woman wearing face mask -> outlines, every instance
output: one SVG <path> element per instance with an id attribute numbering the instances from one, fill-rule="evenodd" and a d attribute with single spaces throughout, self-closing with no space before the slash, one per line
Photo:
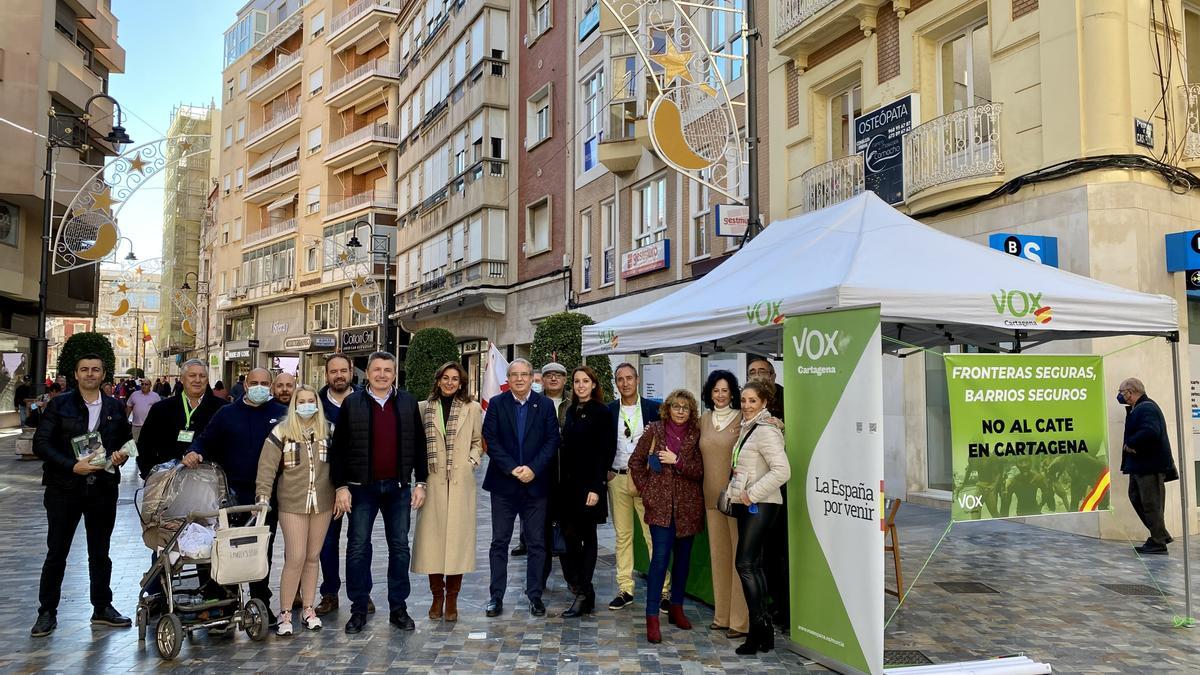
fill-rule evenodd
<path id="1" fill-rule="evenodd" d="M 738 524 L 738 536 L 735 562 L 750 615 L 750 633 L 747 641 L 735 650 L 740 656 L 773 650 L 774 634 L 767 606 L 768 591 L 763 570 L 762 552 L 773 523 L 782 508 L 781 488 L 790 477 L 790 467 L 785 448 L 783 434 L 773 423 L 769 410 L 774 392 L 768 384 L 751 380 L 742 389 L 740 434 L 732 450 L 732 474 L 726 493 L 733 503 L 733 512 Z"/>
<path id="2" fill-rule="evenodd" d="M 700 446 L 704 467 L 704 500 L 714 595 L 714 619 L 709 629 L 724 631 L 729 639 L 745 638 L 749 631 L 749 616 L 744 595 L 734 561 L 738 541 L 736 520 L 720 512 L 717 507 L 718 496 L 728 483 L 732 461 L 732 450 L 740 434 L 740 390 L 736 376 L 727 370 L 717 370 L 710 375 L 702 391 L 702 401 L 709 410 L 700 419 Z"/>
<path id="3" fill-rule="evenodd" d="M 429 619 L 455 621 L 458 617 L 457 600 L 464 574 L 476 570 L 476 473 L 482 458 L 482 408 L 469 396 L 466 372 L 458 363 L 448 362 L 439 368 L 434 377 L 434 387 L 426 401 L 420 403 L 425 432 L 428 473 L 425 504 L 418 510 L 411 567 L 414 573 L 428 575 L 432 598 Z"/>
<path id="4" fill-rule="evenodd" d="M 332 516 L 334 492 L 329 473 L 327 450 L 327 427 L 315 389 L 308 385 L 299 385 L 289 405 L 287 417 L 274 428 L 263 447 L 259 463 L 256 490 L 258 503 L 268 503 L 274 488 L 285 545 L 285 559 L 279 597 L 287 601 L 296 597 L 299 585 L 303 602 L 302 625 L 309 630 L 320 630 L 321 622 L 314 609 L 319 557 Z M 288 636 L 294 633 L 290 607 L 282 607 L 278 617 L 277 635 Z"/>

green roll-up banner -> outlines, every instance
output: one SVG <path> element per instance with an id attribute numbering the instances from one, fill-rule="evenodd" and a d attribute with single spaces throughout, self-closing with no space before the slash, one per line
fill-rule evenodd
<path id="1" fill-rule="evenodd" d="M 1089 355 L 977 354 L 945 355 L 951 425 L 954 482 L 952 518 L 957 521 L 1109 510 L 1109 479 L 1107 413 L 1101 357 Z"/>
<path id="2" fill-rule="evenodd" d="M 792 476 L 788 488 L 789 546 L 791 581 L 791 641 L 812 658 L 840 672 L 883 673 L 883 472 L 884 460 L 880 312 L 878 306 L 787 317 L 784 324 L 785 403 L 786 437 Z"/>

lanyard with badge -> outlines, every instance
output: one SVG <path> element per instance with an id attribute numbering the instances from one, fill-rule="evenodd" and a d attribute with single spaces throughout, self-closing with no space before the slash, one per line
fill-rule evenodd
<path id="1" fill-rule="evenodd" d="M 626 415 L 623 409 L 619 411 L 624 422 L 625 430 L 624 436 L 627 440 L 631 440 L 634 434 L 634 428 L 635 422 L 630 417 Z M 640 402 L 637 404 L 635 416 L 637 428 L 641 429 L 641 409 Z"/>
<path id="2" fill-rule="evenodd" d="M 191 428 L 191 423 L 192 417 L 196 409 L 200 406 L 198 404 L 195 409 L 190 407 L 186 396 L 181 396 L 182 403 L 185 416 L 185 428 L 179 431 L 177 438 L 177 442 L 186 443 L 192 443 L 194 436 L 194 432 Z"/>

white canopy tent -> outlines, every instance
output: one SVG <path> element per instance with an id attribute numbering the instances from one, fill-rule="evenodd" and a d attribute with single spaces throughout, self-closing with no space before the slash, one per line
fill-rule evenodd
<path id="1" fill-rule="evenodd" d="M 1136 292 L 1003 253 L 932 228 L 904 215 L 868 191 L 838 205 L 772 224 L 724 263 L 687 287 L 628 313 L 583 328 L 583 354 L 741 351 L 781 355 L 782 321 L 784 316 L 879 304 L 884 352 L 902 352 L 911 347 L 971 345 L 1004 351 L 1017 351 L 1049 341 L 1123 335 L 1166 336 L 1172 346 L 1184 550 L 1188 550 L 1187 475 L 1183 444 L 1185 433 L 1179 369 L 1177 304 L 1171 297 Z M 1191 616 L 1190 563 L 1184 555 L 1186 616 Z"/>
<path id="2" fill-rule="evenodd" d="M 838 205 L 773 224 L 713 271 L 679 291 L 633 311 L 583 329 L 584 354 L 678 351 L 752 351 L 779 354 L 781 316 L 880 303 L 884 336 L 921 346 L 971 344 L 996 348 L 1003 343 L 1013 343 L 1016 349 L 1054 340 L 1133 334 L 1170 336 L 1178 331 L 1176 302 L 1170 297 L 1136 292 L 1012 256 L 934 229 L 904 215 L 868 191 Z M 894 351 L 898 345 L 885 339 L 885 349 Z"/>

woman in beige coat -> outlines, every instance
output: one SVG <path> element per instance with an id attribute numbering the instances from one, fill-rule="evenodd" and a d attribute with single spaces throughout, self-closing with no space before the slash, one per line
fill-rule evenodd
<path id="1" fill-rule="evenodd" d="M 425 429 L 427 458 L 429 472 L 425 503 L 419 512 L 415 531 L 412 572 L 428 575 L 432 598 L 429 618 L 457 621 L 457 600 L 464 573 L 474 571 L 476 550 L 476 484 L 474 474 L 482 458 L 482 408 L 468 395 L 466 373 L 459 364 L 450 361 L 438 369 L 429 398 L 421 406 Z"/>
<path id="2" fill-rule="evenodd" d="M 790 467 L 782 433 L 775 425 L 768 410 L 774 395 L 773 387 L 759 381 L 750 381 L 741 390 L 742 430 L 732 452 L 732 477 L 729 483 L 728 496 L 733 503 L 733 512 L 738 524 L 738 543 L 735 561 L 750 614 L 750 633 L 747 641 L 735 650 L 740 656 L 769 651 L 774 647 L 774 634 L 767 606 L 768 589 L 762 566 L 762 552 L 775 520 L 782 511 L 782 494 L 780 489 L 790 477 Z"/>
<path id="3" fill-rule="evenodd" d="M 731 474 L 732 452 L 740 433 L 740 390 L 736 376 L 727 370 L 717 370 L 710 375 L 702 391 L 702 400 L 709 410 L 700 420 L 700 446 L 704 468 L 704 498 L 714 596 L 714 620 L 709 629 L 727 631 L 726 636 L 731 639 L 744 638 L 749 632 L 749 616 L 741 582 L 734 563 L 738 541 L 737 520 L 721 513 L 717 508 L 717 498 L 728 483 Z"/>

